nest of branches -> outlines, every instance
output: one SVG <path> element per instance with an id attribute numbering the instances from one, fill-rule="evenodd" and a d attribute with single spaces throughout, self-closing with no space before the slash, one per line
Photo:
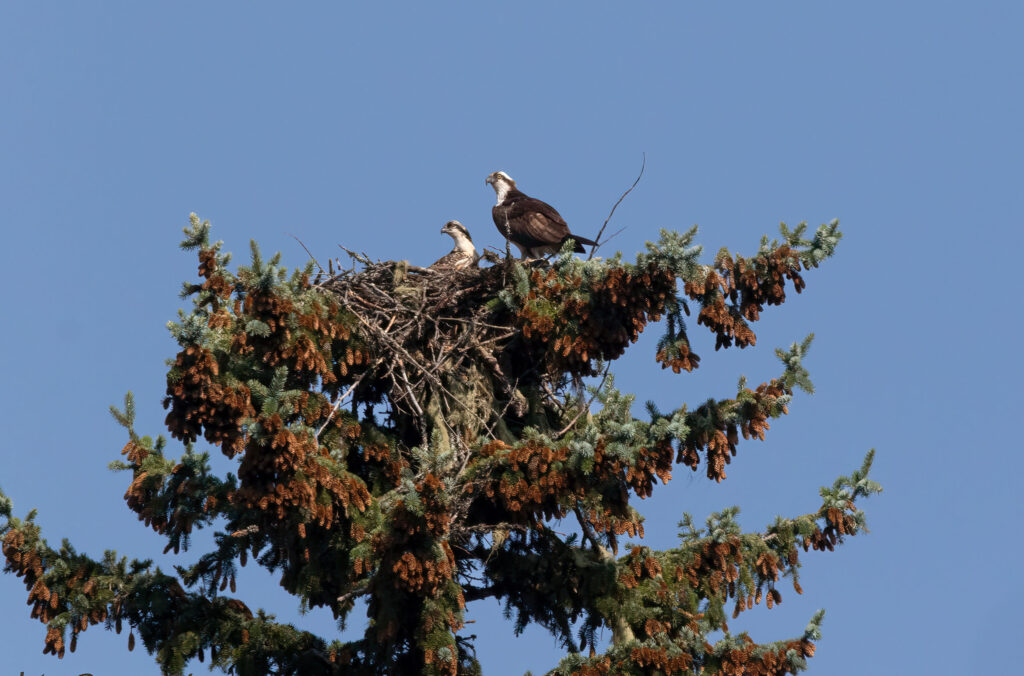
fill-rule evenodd
<path id="1" fill-rule="evenodd" d="M 374 262 L 359 258 L 361 266 L 316 281 L 314 285 L 330 293 L 359 321 L 357 330 L 372 360 L 351 389 L 362 399 L 387 398 L 393 422 L 409 445 L 423 445 L 441 440 L 448 445 L 465 447 L 482 434 L 490 438 L 516 438 L 509 425 L 531 424 L 531 404 L 523 393 L 523 384 L 537 385 L 544 375 L 516 358 L 521 332 L 513 315 L 497 299 L 499 292 L 508 286 L 512 260 L 488 267 L 459 270 L 415 267 L 404 261 Z"/>

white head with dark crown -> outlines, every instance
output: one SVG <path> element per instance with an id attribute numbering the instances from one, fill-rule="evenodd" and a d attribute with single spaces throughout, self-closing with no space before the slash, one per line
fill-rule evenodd
<path id="1" fill-rule="evenodd" d="M 497 195 L 497 202 L 501 203 L 508 192 L 516 187 L 516 183 L 509 175 L 503 171 L 496 171 L 487 176 L 486 182 L 492 186 Z"/>
<path id="2" fill-rule="evenodd" d="M 449 235 L 458 243 L 463 239 L 471 243 L 472 241 L 467 229 L 457 220 L 449 220 L 442 228 L 440 232 Z"/>

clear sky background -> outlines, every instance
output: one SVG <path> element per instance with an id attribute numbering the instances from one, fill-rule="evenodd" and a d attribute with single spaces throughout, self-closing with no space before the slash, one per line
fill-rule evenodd
<path id="1" fill-rule="evenodd" d="M 307 260 L 293 234 L 324 260 L 338 253 L 337 243 L 378 257 L 427 264 L 451 248 L 438 228 L 452 217 L 467 225 L 479 245 L 499 246 L 485 175 L 502 168 L 528 193 L 553 203 L 576 232 L 592 236 L 647 155 L 644 179 L 616 212 L 611 228 L 627 227 L 611 244 L 631 256 L 661 229 L 699 226 L 708 261 L 719 247 L 752 254 L 762 233 L 806 219 L 812 227 L 838 216 L 846 233 L 836 258 L 806 275 L 807 291 L 763 315 L 757 348 L 715 353 L 709 332 L 692 327 L 695 350 L 705 357 L 697 374 L 664 373 L 653 360 L 654 328 L 618 364 L 618 385 L 666 407 L 733 394 L 740 373 L 759 383 L 780 371 L 771 349 L 817 333 L 807 364 L 819 392 L 798 397 L 764 442 L 743 442 L 722 486 L 683 469 L 644 504 L 649 545 L 671 547 L 682 511 L 698 516 L 738 503 L 748 531 L 819 506 L 818 487 L 857 467 L 868 448 L 879 449 L 874 475 L 886 492 L 863 503 L 872 531 L 831 553 L 806 554 L 801 597 L 783 585 L 784 603 L 770 611 L 760 606 L 733 625 L 762 641 L 798 636 L 817 607 L 828 609 L 811 674 L 1016 672 L 1023 594 L 1013 572 L 1021 553 L 1020 330 L 1022 188 L 1024 184 L 1024 5 L 1018 2 L 919 2 L 411 3 L 0 3 L 0 209 L 6 282 L 0 333 L 0 482 L 21 516 L 34 506 L 51 545 L 69 537 L 80 551 L 155 558 L 164 568 L 198 558 L 202 546 L 178 557 L 161 555 L 163 541 L 137 521 L 121 500 L 129 477 L 106 470 L 126 439 L 106 410 L 134 390 L 140 434 L 162 432 L 165 362 L 177 349 L 163 325 L 175 317 L 181 281 L 195 278 L 195 257 L 176 249 L 191 210 L 212 221 L 215 237 L 244 262 L 250 237 L 294 266 Z M 140 646 L 129 655 L 126 639 L 92 627 L 62 662 L 42 654 L 44 627 L 28 617 L 25 588 L 13 575 L 0 575 L 2 674 L 156 674 L 154 663 Z M 562 654 L 554 640 L 536 628 L 517 638 L 492 601 L 469 607 L 486 674 L 544 673 Z M 330 638 L 337 632 L 328 612 L 300 614 L 273 578 L 249 566 L 239 584 L 239 597 Z"/>

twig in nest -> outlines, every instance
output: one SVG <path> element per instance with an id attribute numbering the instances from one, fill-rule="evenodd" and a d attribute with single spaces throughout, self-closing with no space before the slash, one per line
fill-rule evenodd
<path id="1" fill-rule="evenodd" d="M 642 154 L 642 166 L 638 176 L 630 188 L 623 193 L 612 208 L 608 216 L 604 222 L 595 239 L 595 244 L 592 248 L 587 260 L 591 260 L 598 248 L 602 245 L 601 236 L 613 215 L 615 210 L 624 199 L 638 184 L 644 172 L 646 162 L 645 153 Z"/>
<path id="2" fill-rule="evenodd" d="M 493 264 L 498 264 L 501 260 L 500 256 L 493 251 L 490 247 L 486 247 L 484 251 L 481 256 L 481 260 L 487 261 Z"/>
<path id="3" fill-rule="evenodd" d="M 357 261 L 366 265 L 371 265 L 372 261 L 366 253 L 361 253 L 355 252 L 339 244 L 338 246 L 349 255 L 353 262 Z M 353 269 L 354 271 L 354 264 Z"/>

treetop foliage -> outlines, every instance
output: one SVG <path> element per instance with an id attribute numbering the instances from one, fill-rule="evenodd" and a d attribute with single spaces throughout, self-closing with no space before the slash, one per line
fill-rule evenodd
<path id="1" fill-rule="evenodd" d="M 266 260 L 253 242 L 248 263 L 233 270 L 220 242 L 210 242 L 210 224 L 193 215 L 182 248 L 197 252 L 199 280 L 185 284 L 181 295 L 193 305 L 168 326 L 180 349 L 168 365 L 165 426 L 184 451 L 171 458 L 168 439 L 138 434 L 131 394 L 111 413 L 129 437 L 113 467 L 130 475 L 125 500 L 141 521 L 166 540 L 165 552 L 188 552 L 194 529 L 213 528 L 215 547 L 171 571 L 109 551 L 97 559 L 45 542 L 32 513 L 20 520 L 0 493 L 4 568 L 24 579 L 32 616 L 47 625 L 44 651 L 63 656 L 92 625 L 129 633 L 129 649 L 138 638 L 167 674 L 181 674 L 194 657 L 236 674 L 479 674 L 472 636 L 465 633 L 465 604 L 482 598 L 499 598 L 519 630 L 534 622 L 556 635 L 569 652 L 554 674 L 795 674 L 814 653 L 822 612 L 795 638 L 764 644 L 729 631 L 728 620 L 758 604 L 781 603 L 783 577 L 799 592 L 800 550 L 828 550 L 866 527 L 856 501 L 881 489 L 867 477 L 871 461 L 821 492 L 821 506 L 803 516 L 777 519 L 760 532 L 742 533 L 733 508 L 711 515 L 702 528 L 688 514 L 680 521 L 680 546 L 659 552 L 640 545 L 619 550 L 621 536 L 643 537 L 643 518 L 631 502 L 670 480 L 677 464 L 722 482 L 742 439 L 764 439 L 771 420 L 788 412 L 795 389 L 813 390 L 802 361 L 812 337 L 776 352 L 783 366 L 778 376 L 751 388 L 742 380 L 734 397 L 663 411 L 648 403 L 646 419 L 634 418 L 634 397 L 616 390 L 611 365 L 652 321 L 667 320 L 653 358 L 677 374 L 698 368 L 702 359 L 691 346 L 687 317 L 714 335 L 715 349 L 754 347 L 760 313 L 804 289 L 803 274 L 832 255 L 842 235 L 835 220 L 808 236 L 806 226 L 780 227 L 780 240 L 763 239 L 752 257 L 722 251 L 703 265 L 695 231 L 665 231 L 629 264 L 620 256 L 582 260 L 567 247 L 549 264 L 504 260 L 480 270 L 434 270 L 352 254 L 347 269 L 284 268 L 278 254 Z M 237 569 L 251 561 L 279 575 L 281 585 L 307 608 L 326 607 L 343 626 L 362 597 L 370 620 L 361 639 L 349 641 L 320 637 L 280 622 L 234 597 Z M 237 463 L 237 472 L 217 476 L 202 442 Z M 597 652 L 602 628 L 613 635 L 609 650 Z"/>

